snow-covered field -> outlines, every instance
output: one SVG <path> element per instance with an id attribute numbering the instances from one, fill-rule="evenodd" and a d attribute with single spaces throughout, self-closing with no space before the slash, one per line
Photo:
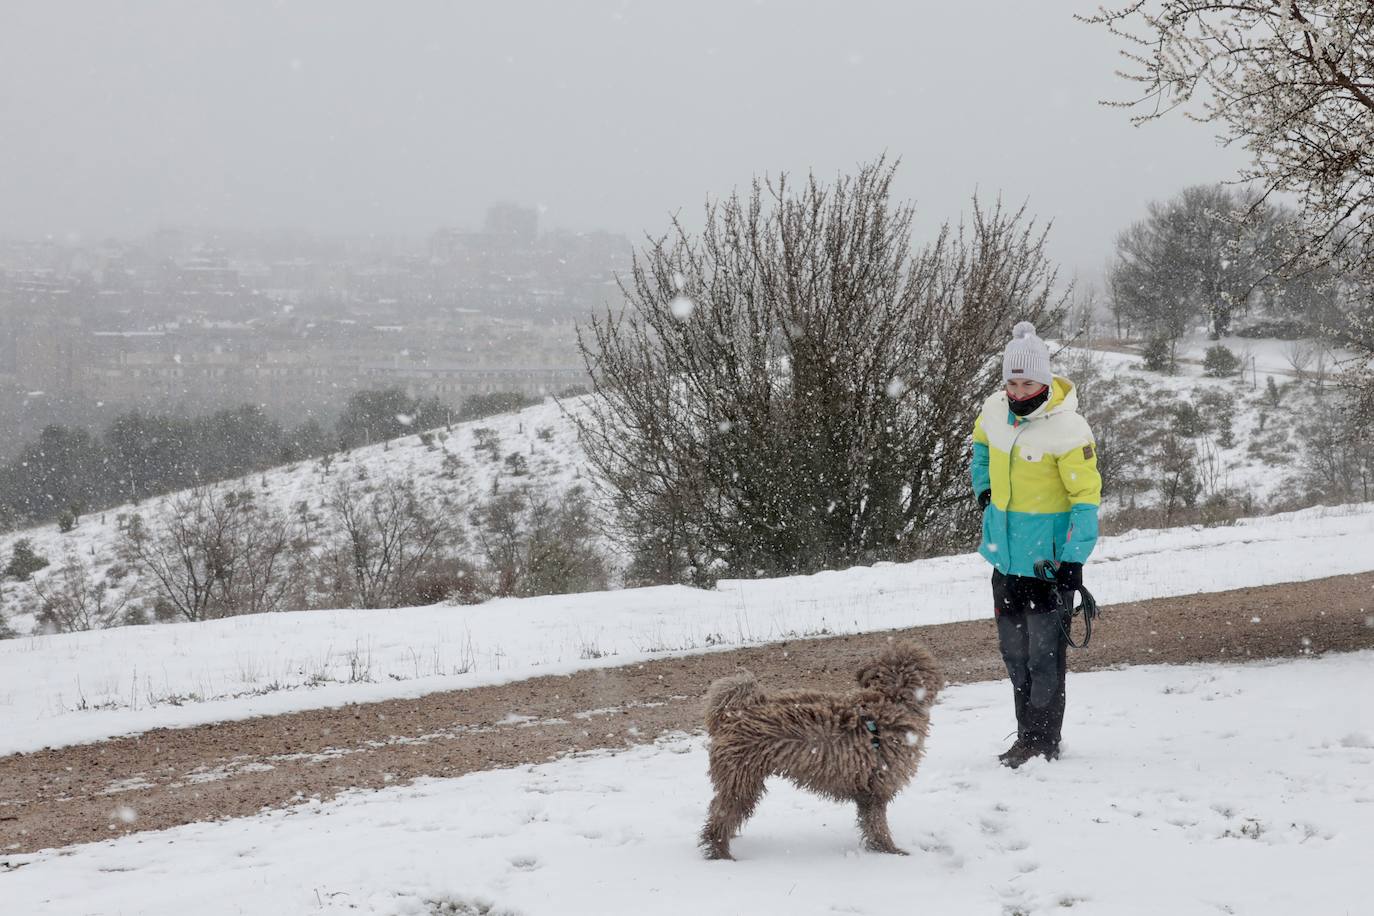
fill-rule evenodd
<path id="1" fill-rule="evenodd" d="M 702 739 L 685 736 L 638 749 L 363 793 L 233 821 L 202 824 L 0 860 L 0 899 L 12 914 L 135 916 L 198 914 L 725 914 L 1101 914 L 1278 916 L 1369 913 L 1368 865 L 1374 858 L 1374 708 L 1365 701 L 1374 653 L 1228 666 L 1151 667 L 1072 675 L 1064 758 L 1009 771 L 996 764 L 1011 712 L 1005 684 L 991 683 L 949 688 L 935 708 L 928 756 L 915 781 L 891 806 L 892 833 L 909 858 L 860 852 L 851 810 L 776 782 L 734 845 L 737 862 L 704 862 L 693 845 L 709 796 Z"/>
<path id="2" fill-rule="evenodd" d="M 180 726 L 429 693 L 591 667 L 621 665 L 668 653 L 698 652 L 812 635 L 864 632 L 982 618 L 988 616 L 987 564 L 973 554 L 902 564 L 888 564 L 774 580 L 723 581 L 715 591 L 663 587 L 491 602 L 473 607 L 445 606 L 378 611 L 340 610 L 260 615 L 193 624 L 166 624 L 0 641 L 0 754 L 78 743 L 164 726 Z M 1374 570 L 1374 503 L 1243 520 L 1234 526 L 1137 532 L 1102 540 L 1087 571 L 1087 583 L 1102 604 L 1303 580 Z"/>

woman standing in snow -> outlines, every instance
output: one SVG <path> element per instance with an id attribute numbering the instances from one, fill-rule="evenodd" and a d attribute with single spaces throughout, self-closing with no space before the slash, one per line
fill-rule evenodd
<path id="1" fill-rule="evenodd" d="M 1096 465 L 1095 442 L 1088 424 L 1077 412 L 1077 395 L 1071 380 L 1051 374 L 1049 350 L 1029 321 L 1017 324 L 1003 357 L 1003 387 L 987 399 L 975 423 L 971 473 L 974 492 L 984 510 L 981 554 L 993 565 L 992 590 L 1001 652 L 1013 687 L 1017 727 L 1017 741 L 998 757 L 1004 765 L 1015 769 L 1033 757 L 1058 758 L 1064 712 L 1068 616 L 1076 589 L 1081 588 L 1083 567 L 1097 540 L 1101 481 Z M 1035 565 L 1044 559 L 1054 562 L 1054 580 L 1037 578 Z"/>

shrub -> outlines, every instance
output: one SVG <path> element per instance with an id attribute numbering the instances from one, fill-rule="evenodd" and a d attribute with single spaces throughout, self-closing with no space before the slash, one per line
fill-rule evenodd
<path id="1" fill-rule="evenodd" d="M 464 400 L 457 420 L 462 421 L 475 420 L 498 414 L 515 412 L 540 403 L 540 399 L 520 392 L 508 391 L 475 395 Z"/>
<path id="2" fill-rule="evenodd" d="M 415 575 L 413 579 L 398 588 L 397 599 L 399 606 L 426 606 L 446 601 L 458 604 L 474 604 L 484 600 L 482 578 L 470 562 L 457 558 L 447 557 L 434 561 Z"/>
<path id="3" fill-rule="evenodd" d="M 607 564 L 598 547 L 590 502 L 576 487 L 554 503 L 523 488 L 499 494 L 475 513 L 475 537 L 486 561 L 490 577 L 488 588 L 493 596 L 527 596 L 595 591 L 607 588 L 608 576 Z"/>
<path id="4" fill-rule="evenodd" d="M 370 608 L 403 606 L 407 592 L 413 590 L 450 545 L 456 545 L 458 534 L 412 481 L 400 478 L 388 478 L 378 488 L 364 492 L 342 483 L 335 488 L 329 500 L 336 535 L 333 554 L 338 558 L 338 573 L 351 581 L 351 599 L 356 606 Z"/>
<path id="5" fill-rule="evenodd" d="M 1233 351 L 1220 343 L 1206 350 L 1203 363 L 1204 373 L 1207 377 L 1222 378 L 1233 376 L 1240 370 L 1240 360 Z"/>
<path id="6" fill-rule="evenodd" d="M 49 565 L 49 560 L 35 551 L 29 539 L 21 538 L 13 544 L 11 558 L 4 571 L 5 576 L 21 581 L 27 581 L 34 572 Z"/>
<path id="7" fill-rule="evenodd" d="M 1170 341 L 1165 338 L 1153 338 L 1146 343 L 1142 352 L 1144 368 L 1151 371 L 1173 374 L 1176 368 L 1173 347 Z"/>
<path id="8" fill-rule="evenodd" d="M 1195 405 L 1188 401 L 1180 401 L 1170 409 L 1174 422 L 1174 431 L 1180 436 L 1186 438 L 1194 438 L 1206 431 L 1207 424 Z"/>
<path id="9" fill-rule="evenodd" d="M 1228 392 L 1209 388 L 1197 391 L 1193 398 L 1205 424 L 1206 430 L 1216 436 L 1217 442 L 1222 448 L 1230 448 L 1235 446 L 1234 425 L 1236 406 L 1235 397 Z"/>
<path id="10" fill-rule="evenodd" d="M 1297 318 L 1259 319 L 1235 330 L 1237 336 L 1248 338 L 1274 338 L 1286 340 L 1296 340 L 1312 335 L 1312 327 L 1308 322 Z"/>
<path id="11" fill-rule="evenodd" d="M 37 617 L 39 625 L 44 631 L 61 633 L 84 631 L 108 627 L 118 623 L 127 600 L 123 595 L 112 596 L 107 581 L 96 578 L 94 570 L 88 566 L 69 543 L 63 564 L 42 584 L 35 582 L 33 588 L 41 604 Z"/>
<path id="12" fill-rule="evenodd" d="M 460 458 L 455 454 L 446 451 L 442 460 L 442 467 L 441 476 L 448 479 L 455 479 L 459 474 L 463 468 L 463 464 Z"/>
<path id="13" fill-rule="evenodd" d="M 500 437 L 496 431 L 487 427 L 481 427 L 473 430 L 474 440 L 474 451 L 479 453 L 486 452 L 488 459 L 494 462 L 500 460 Z"/>
<path id="14" fill-rule="evenodd" d="M 1267 405 L 1271 407 L 1278 407 L 1282 400 L 1284 392 L 1284 388 L 1278 385 L 1273 376 L 1267 376 L 1264 396 L 1264 400 Z"/>

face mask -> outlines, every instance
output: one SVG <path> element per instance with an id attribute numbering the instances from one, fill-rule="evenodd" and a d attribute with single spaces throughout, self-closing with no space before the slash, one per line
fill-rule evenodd
<path id="1" fill-rule="evenodd" d="M 1008 396 L 1009 410 L 1018 417 L 1026 417 L 1048 401 L 1050 391 L 1049 386 L 1045 386 L 1039 393 L 1022 400 L 1017 400 Z"/>

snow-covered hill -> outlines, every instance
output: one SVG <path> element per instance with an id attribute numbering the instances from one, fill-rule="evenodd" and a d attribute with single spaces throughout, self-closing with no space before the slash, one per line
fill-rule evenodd
<path id="1" fill-rule="evenodd" d="M 1171 484 L 1178 510 L 1209 507 L 1206 517 L 1216 519 L 1298 508 L 1315 503 L 1367 499 L 1364 493 L 1339 495 L 1313 466 L 1322 463 L 1312 440 L 1320 423 L 1330 421 L 1339 401 L 1333 379 L 1340 362 L 1353 354 L 1321 348 L 1314 342 L 1234 337 L 1215 341 L 1198 334 L 1179 342 L 1177 372 L 1170 374 L 1146 370 L 1137 348 L 1063 349 L 1056 361 L 1056 370 L 1071 376 L 1080 387 L 1080 408 L 1094 426 L 1102 453 L 1112 450 L 1113 472 L 1104 489 L 1104 515 L 1119 515 L 1129 507 L 1158 507 L 1168 502 Z M 1207 377 L 1202 363 L 1208 347 L 1224 345 L 1236 355 L 1242 368 L 1227 378 Z"/>
<path id="2" fill-rule="evenodd" d="M 551 400 L 525 410 L 457 424 L 337 454 L 330 465 L 317 460 L 287 465 L 218 485 L 224 491 L 250 490 L 258 503 L 289 513 L 303 502 L 312 513 L 322 515 L 331 490 L 344 479 L 364 486 L 389 478 L 413 482 L 429 503 L 454 508 L 453 522 L 466 529 L 471 527 L 470 512 L 499 487 L 527 486 L 547 492 L 561 492 L 583 480 L 585 464 L 574 427 L 557 402 Z M 55 575 L 70 550 L 89 567 L 93 578 L 111 581 L 111 601 L 139 586 L 137 573 L 118 561 L 126 519 L 136 513 L 156 514 L 175 494 L 83 516 L 74 530 L 63 534 L 54 523 L 0 537 L 0 556 L 8 560 L 17 541 L 25 538 L 50 564 L 32 575 L 39 585 Z M 34 626 L 35 597 L 32 583 L 5 581 L 0 596 L 0 614 L 9 618 L 12 629 L 28 634 Z M 577 401 L 563 403 L 576 411 Z"/>
<path id="3" fill-rule="evenodd" d="M 1178 434 L 1179 453 L 1192 469 L 1193 506 L 1211 506 L 1209 520 L 1226 519 L 1334 500 L 1312 491 L 1309 464 L 1313 454 L 1303 438 L 1306 425 L 1332 409 L 1313 380 L 1295 379 L 1295 353 L 1305 342 L 1233 338 L 1225 341 L 1249 368 L 1233 378 L 1211 379 L 1202 375 L 1201 355 L 1213 343 L 1201 337 L 1182 342 L 1180 372 L 1171 376 L 1142 369 L 1140 355 L 1117 348 L 1091 350 L 1068 347 L 1057 355 L 1055 368 L 1081 383 L 1085 413 L 1102 421 L 1099 437 L 1105 453 L 1108 415 L 1113 420 L 1118 473 L 1105 495 L 1104 514 L 1122 519 L 1108 527 L 1119 531 L 1142 522 L 1127 510 L 1161 504 L 1168 471 L 1162 465 L 1160 437 L 1171 430 Z M 452 514 L 461 527 L 470 527 L 471 511 L 498 487 L 525 485 L 550 493 L 587 481 L 586 465 L 572 422 L 553 401 L 517 413 L 486 418 L 339 454 L 330 467 L 316 460 L 282 467 L 220 485 L 229 490 L 251 490 L 258 501 L 287 512 L 302 504 L 320 516 L 331 489 L 341 480 L 378 481 L 391 476 L 415 482 L 428 501 Z M 16 541 L 26 539 L 51 564 L 33 575 L 39 585 L 55 575 L 70 551 L 90 568 L 92 577 L 109 582 L 111 600 L 148 590 L 136 571 L 118 560 L 123 521 L 135 513 L 157 512 L 165 497 L 84 516 L 73 531 L 63 534 L 52 524 L 0 537 L 0 558 L 9 559 Z M 35 631 L 37 599 L 31 582 L 0 582 L 0 620 L 22 635 Z M 624 545 L 603 543 L 609 555 L 624 557 Z M 1142 521 L 1156 526 L 1165 522 L 1153 516 Z"/>

